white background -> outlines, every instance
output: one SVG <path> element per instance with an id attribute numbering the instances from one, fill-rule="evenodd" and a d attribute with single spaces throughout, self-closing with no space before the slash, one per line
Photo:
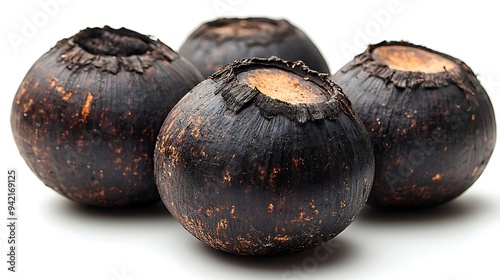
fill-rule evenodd
<path id="1" fill-rule="evenodd" d="M 19 85 L 31 65 L 60 39 L 71 36 L 83 28 L 107 25 L 117 28 L 124 27 L 155 36 L 177 50 L 188 34 L 203 22 L 222 16 L 230 17 L 265 16 L 276 18 L 286 18 L 306 32 L 322 51 L 333 73 L 349 61 L 355 53 L 363 51 L 368 43 L 376 43 L 382 40 L 405 40 L 447 53 L 466 62 L 480 78 L 500 115 L 500 86 L 498 29 L 500 22 L 497 8 L 493 1 L 413 1 L 406 0 L 352 1 L 251 1 L 247 0 L 163 1 L 60 1 L 41 0 L 37 1 L 1 1 L 1 47 L 0 86 L 3 100 L 0 104 L 1 158 L 0 211 L 0 279 L 85 279 L 102 280 L 197 279 L 435 279 L 443 280 L 500 279 L 500 223 L 499 152 L 497 148 L 483 175 L 463 196 L 441 207 L 410 213 L 383 212 L 367 206 L 356 221 L 329 244 L 330 251 L 322 248 L 284 257 L 257 259 L 230 255 L 212 250 L 194 238 L 171 217 L 161 203 L 149 208 L 134 210 L 91 210 L 72 203 L 47 187 L 33 175 L 19 154 L 12 138 L 9 120 L 11 103 Z M 18 273 L 7 272 L 6 172 L 11 166 L 18 169 Z M 46 11 L 40 3 L 57 3 Z M 30 23 L 36 25 L 28 32 L 22 32 Z"/>

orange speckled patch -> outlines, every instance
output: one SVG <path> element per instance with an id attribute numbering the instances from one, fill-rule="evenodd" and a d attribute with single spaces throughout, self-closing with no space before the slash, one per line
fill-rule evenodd
<path id="1" fill-rule="evenodd" d="M 87 95 L 87 96 L 81 111 L 81 114 L 84 120 L 87 118 L 90 113 L 90 109 L 93 98 L 93 95 L 89 92 Z"/>

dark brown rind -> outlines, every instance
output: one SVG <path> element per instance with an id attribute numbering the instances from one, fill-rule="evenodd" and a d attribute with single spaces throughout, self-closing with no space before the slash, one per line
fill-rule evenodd
<path id="1" fill-rule="evenodd" d="M 65 64 L 68 69 L 79 68 L 87 69 L 93 67 L 115 74 L 121 71 L 131 71 L 139 73 L 143 73 L 148 68 L 157 60 L 162 60 L 170 62 L 179 58 L 179 55 L 166 45 L 158 40 L 154 40 L 149 37 L 127 29 L 123 28 L 115 30 L 107 26 L 103 28 L 88 28 L 81 31 L 72 37 L 58 42 L 54 48 L 62 50 L 57 58 Z M 108 43 L 114 45 L 119 44 L 123 48 L 132 47 L 127 44 L 138 44 L 130 40 L 130 38 L 143 43 L 140 53 L 125 55 L 106 48 Z M 91 50 L 78 42 L 86 43 L 89 39 L 94 39 L 99 42 L 108 42 L 105 44 L 99 44 L 96 50 Z M 113 41 L 109 42 L 111 35 L 118 37 Z M 135 50 L 137 46 L 132 46 Z M 103 53 L 95 53 L 99 51 Z"/>
<path id="2" fill-rule="evenodd" d="M 177 55 L 167 57 L 164 51 L 169 49 L 160 42 L 155 41 L 144 55 L 121 56 L 97 55 L 89 53 L 75 45 L 73 37 L 61 41 L 34 64 L 22 82 L 15 97 L 11 113 L 11 124 L 14 138 L 21 154 L 33 172 L 48 186 L 70 199 L 82 204 L 107 207 L 144 205 L 156 202 L 159 198 L 153 175 L 153 155 L 156 136 L 165 117 L 178 100 L 202 79 L 200 73 L 185 59 Z M 141 61 L 141 65 L 136 66 L 132 61 Z M 159 56 L 154 53 L 164 53 Z"/>
<path id="3" fill-rule="evenodd" d="M 393 84 L 399 88 L 435 88 L 444 87 L 453 84 L 462 87 L 461 77 L 467 73 L 467 75 L 474 74 L 467 65 L 458 59 L 448 55 L 428 48 L 403 41 L 384 41 L 380 43 L 368 46 L 364 53 L 358 55 L 349 63 L 349 67 L 345 66 L 339 71 L 345 73 L 355 67 L 363 67 L 366 72 Z M 444 68 L 442 72 L 434 73 L 428 73 L 396 70 L 377 60 L 372 57 L 373 50 L 384 46 L 403 46 L 421 49 L 428 52 L 438 55 L 451 61 L 457 65 L 456 72 Z M 464 93 L 470 94 L 471 90 L 463 87 Z"/>
<path id="4" fill-rule="evenodd" d="M 339 111 L 343 111 L 346 115 L 353 117 L 354 113 L 351 108 L 350 102 L 343 92 L 341 88 L 330 80 L 328 74 L 318 72 L 309 68 L 302 61 L 290 62 L 274 56 L 270 58 L 253 58 L 235 61 L 210 76 L 209 79 L 213 80 L 219 85 L 215 93 L 221 95 L 229 108 L 235 112 L 252 103 L 258 108 L 263 116 L 267 118 L 271 118 L 277 115 L 282 115 L 299 123 L 303 123 L 309 120 L 313 121 L 327 119 L 334 120 L 337 116 Z M 307 104 L 290 104 L 286 102 L 274 99 L 262 93 L 256 88 L 252 88 L 238 80 L 236 76 L 239 72 L 245 71 L 254 67 L 277 68 L 295 73 L 300 78 L 314 83 L 320 86 L 324 91 L 326 102 Z"/>
<path id="5" fill-rule="evenodd" d="M 294 33 L 294 27 L 291 23 L 284 19 L 276 20 L 265 18 L 247 18 L 243 19 L 237 18 L 220 18 L 210 22 L 207 22 L 194 31 L 190 36 L 191 39 L 204 38 L 208 40 L 213 40 L 220 44 L 229 41 L 234 40 L 235 34 L 245 41 L 246 45 L 250 46 L 255 45 L 261 45 L 265 46 L 275 41 L 282 41 L 288 36 Z M 226 26 L 233 24 L 240 24 L 241 22 L 245 22 L 245 28 L 246 28 L 258 31 L 262 29 L 260 25 L 264 24 L 274 26 L 274 28 L 268 32 L 255 32 L 252 34 L 238 34 L 239 28 L 235 27 L 230 34 L 217 32 L 213 30 L 214 28 Z"/>
<path id="6" fill-rule="evenodd" d="M 236 60 L 240 60 L 255 57 L 260 57 L 267 58 L 273 56 L 277 56 L 290 61 L 303 60 L 310 68 L 323 73 L 329 73 L 329 69 L 325 60 L 317 48 L 304 32 L 285 20 L 276 20 L 265 18 L 224 18 L 210 22 L 204 23 L 188 37 L 179 50 L 180 54 L 192 62 L 199 70 L 206 77 L 219 70 L 227 64 Z M 241 34 L 236 32 L 229 34 L 222 34 L 212 31 L 216 28 L 229 24 L 235 24 L 243 21 L 252 26 L 256 26 L 253 33 L 249 34 Z M 275 30 L 265 32 L 258 28 L 259 24 L 270 24 L 276 26 Z"/>
<path id="7" fill-rule="evenodd" d="M 288 63 L 275 59 L 268 60 L 257 59 L 249 61 L 236 62 L 232 71 L 227 67 L 194 88 L 171 110 L 160 131 L 155 151 L 155 176 L 162 200 L 175 218 L 194 236 L 214 248 L 241 255 L 277 255 L 295 252 L 318 245 L 334 237 L 350 224 L 362 208 L 368 196 L 372 181 L 374 162 L 370 141 L 360 120 L 354 115 L 349 115 L 342 110 L 338 111 L 333 119 L 325 115 L 322 119 L 307 117 L 304 122 L 299 122 L 294 114 L 288 115 L 281 109 L 271 117 L 262 114 L 262 105 L 258 103 L 258 92 L 251 98 L 251 89 L 235 82 L 232 76 L 241 67 L 282 67 L 297 72 L 297 80 L 305 82 L 301 63 Z M 227 96 L 240 97 L 242 101 L 228 102 Z M 310 72 L 311 78 L 323 79 L 321 74 Z M 332 95 L 330 100 L 340 108 L 340 102 Z M 276 106 L 286 107 L 286 103 L 276 103 Z M 325 95 L 331 95 L 326 88 Z M 226 97 L 221 92 L 224 87 Z"/>
<path id="8" fill-rule="evenodd" d="M 482 173 L 490 158 L 496 142 L 496 125 L 493 107 L 485 91 L 470 68 L 460 60 L 424 47 L 404 42 L 384 42 L 369 46 L 364 53 L 357 56 L 334 75 L 332 79 L 341 86 L 353 104 L 353 108 L 362 120 L 371 136 L 375 154 L 376 168 L 374 183 L 368 203 L 375 206 L 398 208 L 422 208 L 441 204 L 457 197 L 470 187 Z M 373 59 L 371 55 L 375 48 L 388 45 L 406 46 L 423 49 L 455 62 L 456 68 L 436 73 L 427 73 L 395 70 Z"/>

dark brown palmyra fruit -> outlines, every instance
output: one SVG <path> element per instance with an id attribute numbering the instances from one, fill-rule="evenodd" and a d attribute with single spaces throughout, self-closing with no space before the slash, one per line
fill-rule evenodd
<path id="1" fill-rule="evenodd" d="M 156 136 L 165 117 L 178 100 L 203 78 L 193 65 L 159 41 L 123 28 L 116 30 L 108 27 L 100 28 L 89 28 L 81 31 L 73 37 L 59 41 L 53 48 L 36 61 L 23 80 L 15 97 L 11 114 L 12 132 L 21 154 L 34 173 L 47 185 L 66 197 L 83 204 L 108 207 L 141 205 L 158 201 L 159 197 L 153 176 L 153 155 Z"/>
<path id="2" fill-rule="evenodd" d="M 301 62 L 292 63 L 273 57 L 268 59 L 256 58 L 237 61 L 217 72 L 190 91 L 171 111 L 160 131 L 155 152 L 155 176 L 162 199 L 173 216 L 193 235 L 214 248 L 241 255 L 274 255 L 295 252 L 323 243 L 334 237 L 350 224 L 365 204 L 372 183 L 374 168 L 373 152 L 368 135 L 362 123 L 352 111 L 348 100 L 339 87 L 331 82 L 327 75 L 311 70 Z"/>
<path id="3" fill-rule="evenodd" d="M 384 207 L 411 208 L 426 207 L 440 204 L 459 196 L 474 183 L 484 170 L 493 151 L 496 139 L 496 126 L 493 108 L 487 94 L 472 71 L 460 60 L 424 47 L 404 42 L 383 42 L 369 47 L 366 51 L 356 57 L 333 76 L 333 80 L 341 86 L 352 102 L 353 108 L 365 124 L 372 140 L 376 161 L 376 169 L 373 187 L 368 203 L 372 205 Z"/>
<path id="4" fill-rule="evenodd" d="M 328 73 L 329 69 L 325 60 L 317 48 L 304 32 L 285 20 L 276 20 L 265 18 L 223 18 L 203 24 L 189 36 L 179 50 L 179 53 L 191 61 L 200 71 L 206 77 L 235 60 L 256 57 L 266 57 L 277 56 L 290 61 L 303 60 L 310 68 L 320 72 Z"/>

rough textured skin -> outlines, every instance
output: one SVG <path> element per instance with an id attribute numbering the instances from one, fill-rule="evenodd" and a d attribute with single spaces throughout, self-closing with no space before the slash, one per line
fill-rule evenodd
<path id="1" fill-rule="evenodd" d="M 104 207 L 141 205 L 158 201 L 159 197 L 153 176 L 153 155 L 156 136 L 165 117 L 178 100 L 202 79 L 201 75 L 186 59 L 182 58 L 161 42 L 125 29 L 116 30 L 106 27 L 83 30 L 71 38 L 62 40 L 33 65 L 20 86 L 13 103 L 11 115 L 12 131 L 20 153 L 34 173 L 48 186 L 65 196 L 79 203 Z M 92 48 L 93 54 L 87 51 Z"/>
<path id="2" fill-rule="evenodd" d="M 384 42 L 371 46 L 335 74 L 332 79 L 342 87 L 353 104 L 353 108 L 362 120 L 371 136 L 376 162 L 375 179 L 368 203 L 375 206 L 401 208 L 415 208 L 433 206 L 446 202 L 458 196 L 471 186 L 481 174 L 486 166 L 494 148 L 496 139 L 496 124 L 492 105 L 485 91 L 481 86 L 472 71 L 460 60 L 422 47 L 403 42 Z M 455 69 L 431 74 L 425 73 L 394 70 L 374 59 L 371 54 L 376 47 L 395 45 L 415 47 L 437 54 L 453 61 L 456 65 Z"/>
<path id="3" fill-rule="evenodd" d="M 155 154 L 155 176 L 162 200 L 175 218 L 193 235 L 214 248 L 241 255 L 273 255 L 290 253 L 312 247 L 327 241 L 345 229 L 355 218 L 366 202 L 371 187 L 374 171 L 374 158 L 369 138 L 362 123 L 350 108 L 350 103 L 341 90 L 328 79 L 326 74 L 322 75 L 310 70 L 302 62 L 288 63 L 276 58 L 238 61 L 227 66 L 194 88 L 177 104 L 166 119 L 159 134 Z M 322 87 L 328 100 L 323 103 L 290 105 L 271 98 L 237 80 L 236 73 L 249 69 L 277 67 L 296 73 L 298 82 L 313 82 Z"/>
<path id="4" fill-rule="evenodd" d="M 203 24 L 189 36 L 179 50 L 180 54 L 192 62 L 206 78 L 232 61 L 255 57 L 266 57 L 277 56 L 290 61 L 302 60 L 312 69 L 325 73 L 329 73 L 328 65 L 317 48 L 305 33 L 285 20 L 275 20 L 264 18 L 223 18 Z M 231 32 L 220 32 L 220 27 L 227 27 Z"/>

